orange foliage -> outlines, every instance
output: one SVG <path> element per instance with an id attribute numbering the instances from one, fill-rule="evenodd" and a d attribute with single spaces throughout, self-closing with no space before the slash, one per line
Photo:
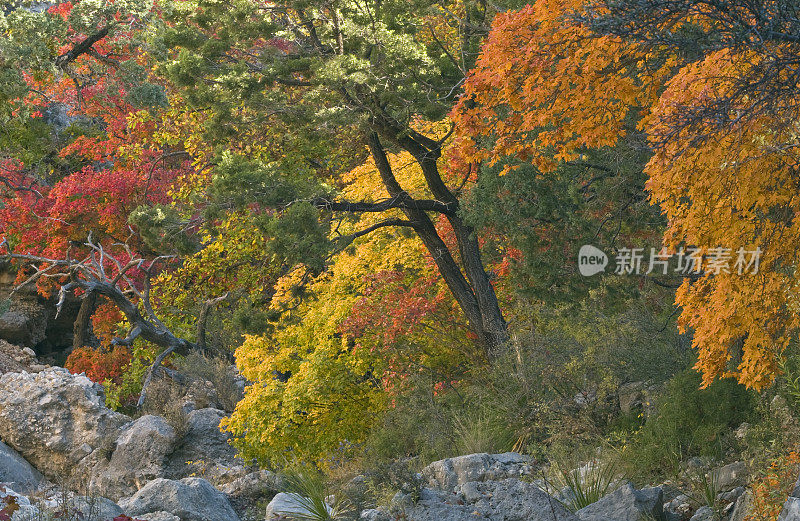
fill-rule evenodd
<path id="1" fill-rule="evenodd" d="M 768 55 L 730 48 L 710 52 L 705 59 L 683 63 L 668 49 L 648 48 L 616 37 L 591 35 L 571 14 L 584 8 L 584 0 L 544 0 L 519 10 L 498 15 L 462 98 L 452 115 L 458 126 L 458 156 L 462 161 L 492 163 L 510 157 L 534 163 L 545 174 L 561 161 L 573 161 L 585 150 L 619 145 L 625 137 L 643 130 L 655 151 L 646 168 L 651 199 L 669 219 L 664 244 L 673 252 L 680 248 L 725 248 L 737 259 L 737 250 L 761 251 L 759 273 L 707 272 L 699 280 L 685 279 L 675 299 L 682 308 L 681 326 L 692 329 L 704 385 L 719 377 L 731 376 L 758 390 L 773 383 L 778 357 L 800 330 L 800 314 L 796 295 L 798 255 L 796 245 L 800 240 L 800 181 L 796 174 L 800 159 L 797 149 L 797 131 L 791 115 L 775 111 L 764 117 L 739 120 L 735 115 L 751 110 L 756 101 L 740 95 L 730 109 L 733 123 L 722 131 L 709 120 L 686 125 L 686 115 L 733 93 L 737 80 L 753 72 Z"/>
<path id="2" fill-rule="evenodd" d="M 776 373 L 778 358 L 800 327 L 794 290 L 798 284 L 795 268 L 798 260 L 796 245 L 800 239 L 800 224 L 795 217 L 800 211 L 798 196 L 800 185 L 795 172 L 800 156 L 797 151 L 794 127 L 771 116 L 733 125 L 723 131 L 710 130 L 701 124 L 687 128 L 682 134 L 658 147 L 646 170 L 650 177 L 649 188 L 653 202 L 658 203 L 669 219 L 665 241 L 670 247 L 685 244 L 761 250 L 759 273 L 742 276 L 736 271 L 709 275 L 694 283 L 686 281 L 678 291 L 677 300 L 683 307 L 681 324 L 694 329 L 694 344 L 699 353 L 698 368 L 703 371 L 706 385 L 716 376 L 734 375 L 743 383 L 758 389 L 771 384 Z M 760 58 L 749 53 L 722 50 L 697 63 L 685 67 L 670 80 L 653 114 L 648 130 L 652 139 L 660 141 L 673 127 L 673 121 L 688 110 L 734 90 L 733 79 L 747 74 Z M 736 110 L 747 111 L 749 107 L 746 100 Z"/>
<path id="3" fill-rule="evenodd" d="M 753 495 L 751 512 L 744 521 L 776 521 L 786 500 L 794 485 L 800 468 L 800 454 L 794 451 L 774 460 L 764 474 L 752 484 L 752 490 Z"/>
<path id="4" fill-rule="evenodd" d="M 583 6 L 583 0 L 543 0 L 517 11 L 498 14 L 475 67 L 465 86 L 465 93 L 451 115 L 459 127 L 459 146 L 462 156 L 474 162 L 487 161 L 491 164 L 508 155 L 531 162 L 544 171 L 552 170 L 559 160 L 577 159 L 583 147 L 613 146 L 625 132 L 626 119 L 635 107 L 645 107 L 657 100 L 657 93 L 674 60 L 653 64 L 653 57 L 634 45 L 612 37 L 590 38 L 588 29 L 570 19 L 569 15 Z M 485 135 L 494 138 L 491 146 L 482 145 Z"/>
<path id="5" fill-rule="evenodd" d="M 84 347 L 73 350 L 65 362 L 65 367 L 73 374 L 85 373 L 90 380 L 100 383 L 108 381 L 119 383 L 122 375 L 126 368 L 130 365 L 132 357 L 131 351 L 125 346 L 115 346 L 109 350 L 95 349 L 88 347 Z"/>

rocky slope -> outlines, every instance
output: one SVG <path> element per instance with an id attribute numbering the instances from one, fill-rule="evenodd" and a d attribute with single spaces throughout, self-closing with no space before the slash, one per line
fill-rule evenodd
<path id="1" fill-rule="evenodd" d="M 8 498 L 12 492 L 35 496 L 51 501 L 63 489 L 80 490 L 106 505 L 104 512 L 115 516 L 124 512 L 143 520 L 232 521 L 241 519 L 231 504 L 239 505 L 241 514 L 247 510 L 246 496 L 254 489 L 264 491 L 272 488 L 271 475 L 244 465 L 219 428 L 219 422 L 225 412 L 210 408 L 189 410 L 181 434 L 161 416 L 149 415 L 134 419 L 104 407 L 103 387 L 80 375 L 73 375 L 62 368 L 50 367 L 38 372 L 6 372 L 0 378 L 0 481 Z M 199 469 L 203 477 L 195 476 Z"/>
<path id="2" fill-rule="evenodd" d="M 134 419 L 104 407 L 103 388 L 81 375 L 73 375 L 62 368 L 40 366 L 32 354 L 17 350 L 0 372 L 0 520 L 5 507 L 14 504 L 13 521 L 38 520 L 42 509 L 60 510 L 80 512 L 84 521 L 108 521 L 124 514 L 145 521 L 240 521 L 285 519 L 305 510 L 303 498 L 285 492 L 275 495 L 279 487 L 275 475 L 243 464 L 218 426 L 225 412 L 211 408 L 194 409 L 187 401 L 186 425 L 174 426 L 161 416 L 147 415 Z M 697 508 L 684 493 L 667 485 L 639 490 L 621 482 L 614 492 L 573 514 L 559 500 L 569 499 L 569 489 L 554 491 L 552 484 L 542 480 L 543 473 L 528 458 L 514 453 L 500 454 L 474 454 L 432 462 L 416 476 L 415 492 L 398 492 L 389 504 L 352 513 L 364 521 L 463 521 L 481 519 L 496 521 L 639 521 L 646 519 L 669 521 L 711 521 L 720 517 L 708 507 Z M 747 470 L 743 463 L 735 463 L 714 471 L 724 521 L 744 521 L 752 497 L 745 488 Z M 781 521 L 800 521 L 800 482 L 781 513 Z M 272 498 L 265 512 L 259 502 Z"/>

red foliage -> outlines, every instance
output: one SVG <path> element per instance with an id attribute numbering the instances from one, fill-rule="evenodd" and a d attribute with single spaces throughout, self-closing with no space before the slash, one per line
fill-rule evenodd
<path id="1" fill-rule="evenodd" d="M 405 284 L 403 272 L 396 271 L 381 271 L 371 276 L 364 296 L 354 305 L 351 316 L 340 325 L 340 330 L 349 336 L 357 339 L 366 336 L 374 337 L 382 347 L 389 347 L 395 344 L 399 337 L 409 335 L 435 310 L 442 299 L 438 296 L 431 294 L 439 278 L 433 275 L 417 281 L 412 285 Z"/>
<path id="2" fill-rule="evenodd" d="M 123 315 L 116 306 L 107 302 L 98 307 L 92 316 L 92 329 L 94 333 L 101 341 L 105 345 L 109 345 L 115 336 L 119 324 L 123 319 Z"/>
<path id="3" fill-rule="evenodd" d="M 85 373 L 90 380 L 101 383 L 109 380 L 118 384 L 124 371 L 129 365 L 133 356 L 129 348 L 122 346 L 116 346 L 109 350 L 95 349 L 88 347 L 84 347 L 73 350 L 66 361 L 65 366 L 72 374 Z"/>

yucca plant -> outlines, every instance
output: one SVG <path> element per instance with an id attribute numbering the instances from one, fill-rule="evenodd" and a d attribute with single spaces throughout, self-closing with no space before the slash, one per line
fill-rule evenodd
<path id="1" fill-rule="evenodd" d="M 693 499 L 702 506 L 707 506 L 711 508 L 714 514 L 714 519 L 720 519 L 722 514 L 717 497 L 719 493 L 718 471 L 713 470 L 707 473 L 700 472 L 692 481 Z"/>
<path id="2" fill-rule="evenodd" d="M 304 512 L 286 512 L 282 514 L 286 517 L 300 521 L 328 521 L 340 518 L 344 509 L 343 505 L 330 506 L 326 500 L 328 490 L 324 476 L 320 473 L 312 470 L 288 470 L 283 473 L 283 480 L 285 491 L 292 495 Z"/>
<path id="3" fill-rule="evenodd" d="M 615 490 L 620 482 L 616 464 L 612 461 L 593 460 L 583 467 L 567 470 L 563 464 L 553 464 L 556 482 L 562 487 L 566 487 L 569 491 L 569 497 L 558 499 L 566 508 L 574 512 L 594 503 Z"/>

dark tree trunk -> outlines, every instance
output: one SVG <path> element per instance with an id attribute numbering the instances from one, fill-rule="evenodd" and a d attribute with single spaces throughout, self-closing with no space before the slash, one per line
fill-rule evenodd
<path id="1" fill-rule="evenodd" d="M 78 349 L 90 344 L 93 340 L 93 335 L 91 327 L 91 318 L 95 311 L 97 306 L 97 295 L 93 292 L 89 292 L 82 299 L 78 314 L 73 325 L 73 341 L 72 345 L 73 349 Z"/>
<path id="2" fill-rule="evenodd" d="M 503 350 L 508 340 L 507 326 L 500 309 L 496 294 L 482 262 L 478 241 L 472 228 L 464 223 L 455 211 L 444 213 L 452 227 L 457 241 L 461 265 L 456 261 L 452 253 L 439 235 L 432 220 L 426 212 L 409 204 L 404 206 L 403 211 L 434 260 L 445 282 L 464 313 L 471 329 L 490 360 L 496 358 Z M 409 137 L 390 132 L 388 138 L 413 155 L 421 167 L 429 188 L 434 197 L 451 209 L 458 209 L 458 200 L 442 181 L 436 160 L 441 156 L 440 144 L 429 140 L 424 144 L 419 141 L 427 140 L 423 136 Z M 377 133 L 370 135 L 369 147 L 382 180 L 390 196 L 399 200 L 413 200 L 402 188 L 393 173 L 384 148 Z"/>

